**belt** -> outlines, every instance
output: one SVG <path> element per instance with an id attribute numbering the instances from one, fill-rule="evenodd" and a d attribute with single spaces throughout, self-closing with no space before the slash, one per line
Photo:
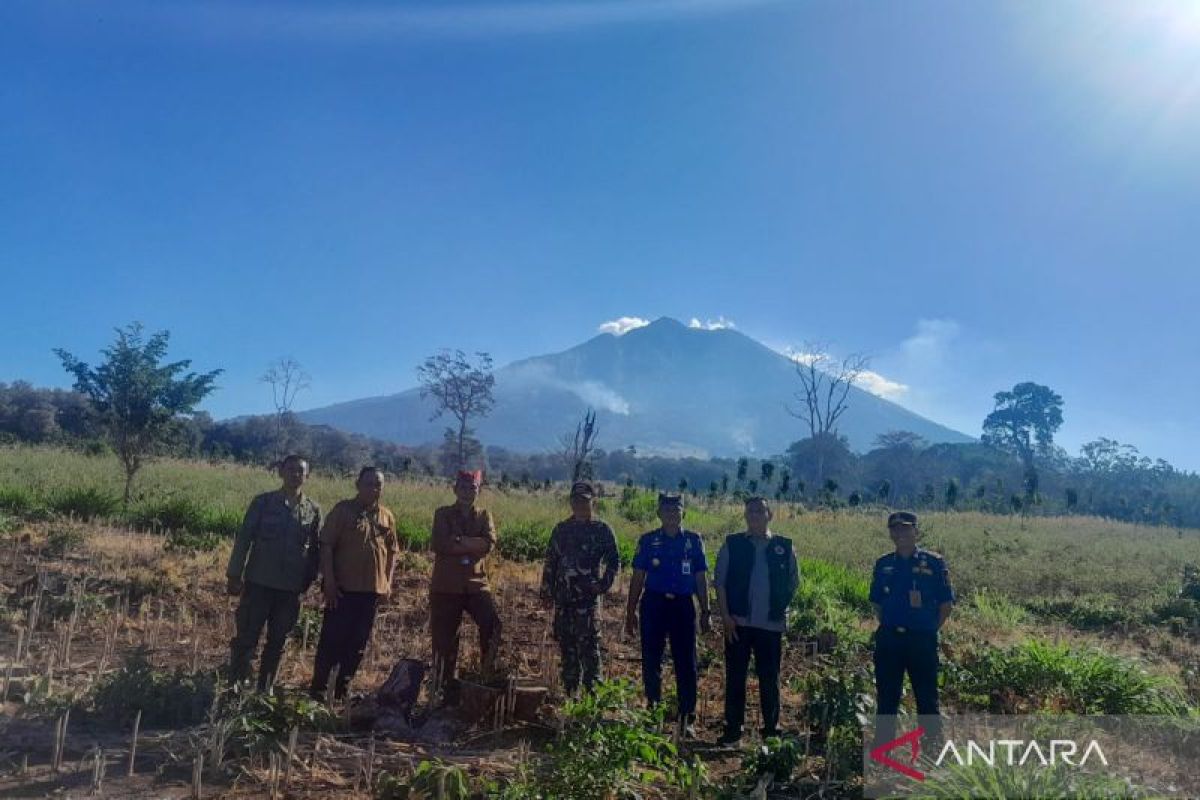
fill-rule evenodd
<path id="1" fill-rule="evenodd" d="M 660 592 L 647 590 L 646 595 L 654 595 L 668 600 L 685 599 L 689 599 L 692 597 L 692 593 L 681 594 Z"/>
<path id="2" fill-rule="evenodd" d="M 936 630 L 915 629 L 910 627 L 904 626 L 882 625 L 878 626 L 882 630 L 886 630 L 900 634 L 913 633 L 917 634 L 924 633 L 936 633 Z"/>

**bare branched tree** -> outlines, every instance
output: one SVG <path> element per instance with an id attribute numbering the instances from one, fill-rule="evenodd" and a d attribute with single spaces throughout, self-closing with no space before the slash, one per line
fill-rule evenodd
<path id="1" fill-rule="evenodd" d="M 261 382 L 267 383 L 271 386 L 272 400 L 277 416 L 282 418 L 291 412 L 298 393 L 311 387 L 311 376 L 303 370 L 301 364 L 291 356 L 285 356 L 274 361 L 260 378 Z"/>
<path id="2" fill-rule="evenodd" d="M 276 437 L 278 452 L 276 456 L 282 458 L 289 449 L 289 433 L 292 411 L 297 394 L 311 386 L 311 377 L 292 356 L 283 356 L 272 362 L 260 378 L 260 382 L 269 384 L 271 388 L 273 406 L 275 410 Z"/>
<path id="3" fill-rule="evenodd" d="M 837 423 L 848 409 L 851 389 L 869 368 L 870 358 L 863 354 L 851 354 L 840 360 L 828 354 L 828 344 L 820 342 L 804 342 L 800 353 L 792 356 L 802 388 L 795 395 L 798 405 L 788 407 L 789 413 L 803 421 L 815 446 L 837 439 Z M 824 482 L 824 447 L 816 447 L 817 458 L 816 473 L 819 484 Z"/>
<path id="4" fill-rule="evenodd" d="M 573 433 L 563 433 L 560 438 L 562 457 L 571 473 L 572 482 L 591 478 L 591 457 L 595 449 L 595 441 L 598 434 L 595 411 L 589 408 Z"/>
<path id="5" fill-rule="evenodd" d="M 437 401 L 437 408 L 430 419 L 436 419 L 448 411 L 458 422 L 457 429 L 447 428 L 456 445 L 455 469 L 464 469 L 467 456 L 467 442 L 471 434 L 468 422 L 473 418 L 486 416 L 494 406 L 493 390 L 495 378 L 492 372 L 492 359 L 487 352 L 476 352 L 473 364 L 462 350 L 444 350 L 427 358 L 417 369 L 421 387 L 421 398 L 432 397 Z"/>

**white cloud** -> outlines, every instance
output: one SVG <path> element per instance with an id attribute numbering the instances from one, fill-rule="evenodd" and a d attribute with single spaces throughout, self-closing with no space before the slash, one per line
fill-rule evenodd
<path id="1" fill-rule="evenodd" d="M 695 329 L 712 330 L 735 329 L 736 325 L 732 320 L 728 320 L 722 315 L 715 320 L 711 319 L 703 322 L 697 317 L 692 317 L 688 325 L 689 328 Z"/>
<path id="2" fill-rule="evenodd" d="M 892 380 L 873 370 L 865 370 L 857 377 L 856 386 L 879 397 L 894 401 L 908 393 L 910 387 L 898 381 Z M 838 363 L 829 353 L 805 351 L 789 345 L 784 347 L 779 352 L 792 361 L 805 366 L 815 365 L 821 370 L 838 368 Z"/>
<path id="3" fill-rule="evenodd" d="M 598 328 L 599 332 L 604 333 L 609 333 L 618 336 L 622 335 L 632 330 L 649 325 L 651 321 L 638 317 L 624 316 L 617 319 L 602 323 Z"/>
<path id="4" fill-rule="evenodd" d="M 829 360 L 828 354 L 819 352 L 807 352 L 790 345 L 786 345 L 782 349 L 777 351 L 789 359 L 805 366 L 809 366 Z"/>
<path id="5" fill-rule="evenodd" d="M 875 371 L 867 370 L 859 375 L 857 385 L 869 392 L 882 398 L 894 401 L 905 395 L 909 390 L 909 386 L 887 378 Z"/>

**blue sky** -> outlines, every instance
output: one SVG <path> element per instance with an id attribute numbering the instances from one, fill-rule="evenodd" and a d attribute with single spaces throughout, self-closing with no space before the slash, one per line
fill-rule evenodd
<path id="1" fill-rule="evenodd" d="M 929 417 L 976 435 L 994 392 L 1026 379 L 1049 384 L 1066 398 L 1061 442 L 1069 448 L 1104 434 L 1197 470 L 1196 440 L 1200 208 L 1200 6 L 1181 2 L 871 2 L 851 0 L 598 0 L 428 4 L 8 1 L 0 7 L 0 267 L 4 279 L 0 379 L 68 385 L 51 347 L 93 358 L 116 326 L 135 319 L 173 332 L 174 353 L 227 372 L 206 407 L 217 417 L 265 410 L 270 394 L 256 379 L 274 357 L 293 354 L 314 377 L 304 407 L 411 387 L 417 362 L 441 346 L 489 350 L 498 363 L 573 346 L 620 317 L 724 320 L 781 350 L 814 339 L 873 355 L 878 389 Z"/>

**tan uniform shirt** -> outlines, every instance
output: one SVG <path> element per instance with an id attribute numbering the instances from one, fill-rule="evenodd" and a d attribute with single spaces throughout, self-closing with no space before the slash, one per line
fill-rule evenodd
<path id="1" fill-rule="evenodd" d="M 477 537 L 486 538 L 494 548 L 497 539 L 494 521 L 489 511 L 481 509 L 472 509 L 464 515 L 456 504 L 439 508 L 435 511 L 431 539 L 431 548 L 436 555 L 431 582 L 431 591 L 435 593 L 477 593 L 488 589 L 487 578 L 483 556 L 452 555 L 447 551 L 457 544 L 459 538 Z"/>
<path id="2" fill-rule="evenodd" d="M 374 509 L 364 509 L 354 500 L 346 500 L 336 504 L 327 517 L 320 534 L 321 546 L 332 548 L 334 578 L 340 590 L 355 592 L 371 592 L 386 596 L 390 591 L 390 568 L 394 562 L 398 546 L 393 512 L 381 505 Z"/>

